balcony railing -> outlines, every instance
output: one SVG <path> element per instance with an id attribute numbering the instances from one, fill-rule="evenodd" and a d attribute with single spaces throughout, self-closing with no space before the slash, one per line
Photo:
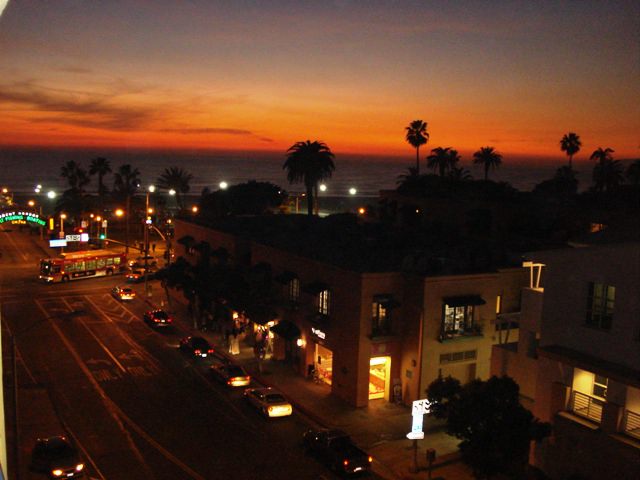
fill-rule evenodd
<path id="1" fill-rule="evenodd" d="M 623 432 L 626 434 L 634 437 L 640 439 L 640 414 L 627 410 L 626 410 L 624 415 L 623 424 Z"/>
<path id="2" fill-rule="evenodd" d="M 478 323 L 474 323 L 466 328 L 462 328 L 458 330 L 442 330 L 439 337 L 439 341 L 442 342 L 472 337 L 483 337 L 483 328 L 482 324 Z"/>
<path id="3" fill-rule="evenodd" d="M 576 391 L 572 391 L 569 409 L 574 413 L 597 423 L 600 423 L 602 418 L 602 410 L 604 402 L 598 398 Z"/>

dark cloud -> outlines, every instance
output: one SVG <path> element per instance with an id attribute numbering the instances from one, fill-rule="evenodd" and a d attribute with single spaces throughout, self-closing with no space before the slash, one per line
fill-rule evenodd
<path id="1" fill-rule="evenodd" d="M 192 134 L 217 134 L 240 135 L 253 135 L 253 132 L 246 130 L 241 129 L 225 128 L 218 128 L 214 127 L 206 128 L 193 128 L 185 127 L 183 128 L 168 128 L 159 130 L 159 131 L 171 133 Z"/>
<path id="2" fill-rule="evenodd" d="M 155 108 L 129 107 L 120 106 L 115 103 L 118 94 L 99 94 L 76 91 L 57 90 L 39 86 L 31 82 L 25 82 L 20 84 L 0 85 L 0 107 L 4 102 L 20 106 L 24 109 L 33 110 L 35 116 L 29 120 L 36 123 L 48 122 L 118 131 L 144 128 L 145 124 L 158 114 Z M 129 92 L 120 92 L 124 94 Z"/>

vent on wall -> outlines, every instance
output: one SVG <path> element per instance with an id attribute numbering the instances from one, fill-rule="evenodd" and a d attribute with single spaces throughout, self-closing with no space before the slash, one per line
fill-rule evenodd
<path id="1" fill-rule="evenodd" d="M 477 350 L 470 350 L 468 351 L 453 352 L 442 354 L 440 356 L 440 364 L 444 364 L 474 360 L 477 358 Z"/>

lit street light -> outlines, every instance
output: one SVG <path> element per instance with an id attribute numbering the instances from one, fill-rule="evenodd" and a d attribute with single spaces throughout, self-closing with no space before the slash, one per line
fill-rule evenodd
<path id="1" fill-rule="evenodd" d="M 357 189 L 353 187 L 352 186 L 349 190 L 349 194 L 352 195 L 356 195 L 357 193 Z"/>
<path id="2" fill-rule="evenodd" d="M 228 183 L 224 181 L 221 181 L 219 184 L 219 188 L 222 190 L 226 190 L 228 187 Z"/>

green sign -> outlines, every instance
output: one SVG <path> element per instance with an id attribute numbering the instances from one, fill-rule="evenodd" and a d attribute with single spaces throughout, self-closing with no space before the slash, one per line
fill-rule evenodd
<path id="1" fill-rule="evenodd" d="M 46 222 L 40 218 L 38 214 L 33 212 L 19 211 L 10 211 L 6 212 L 0 213 L 0 224 L 9 222 L 13 224 L 25 224 L 29 223 L 44 227 L 46 224 Z"/>

